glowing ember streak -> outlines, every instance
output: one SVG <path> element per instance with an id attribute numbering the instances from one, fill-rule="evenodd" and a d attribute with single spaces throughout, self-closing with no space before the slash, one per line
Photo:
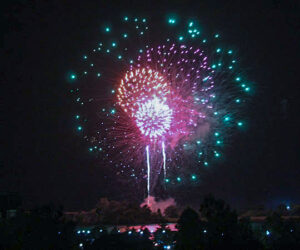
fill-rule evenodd
<path id="1" fill-rule="evenodd" d="M 162 148 L 163 160 L 163 164 L 164 176 L 164 180 L 166 177 L 166 159 L 165 148 L 165 144 L 166 143 L 162 142 Z"/>
<path id="2" fill-rule="evenodd" d="M 148 198 L 147 198 L 148 200 L 147 201 L 149 206 L 150 189 L 150 161 L 149 156 L 150 158 L 149 151 L 149 145 L 146 146 L 147 163 L 147 184 Z"/>

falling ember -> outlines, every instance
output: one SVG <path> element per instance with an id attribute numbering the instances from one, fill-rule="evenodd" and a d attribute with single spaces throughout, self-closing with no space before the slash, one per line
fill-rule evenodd
<path id="1" fill-rule="evenodd" d="M 164 180 L 166 177 L 166 157 L 165 148 L 165 144 L 166 143 L 162 142 L 162 147 L 163 161 L 163 166 L 164 176 Z"/>
<path id="2" fill-rule="evenodd" d="M 147 165 L 147 193 L 148 193 L 147 197 L 150 197 L 150 175 L 151 169 L 150 164 L 150 160 L 149 145 L 147 145 L 146 148 Z M 149 199 L 148 202 L 149 204 Z"/>

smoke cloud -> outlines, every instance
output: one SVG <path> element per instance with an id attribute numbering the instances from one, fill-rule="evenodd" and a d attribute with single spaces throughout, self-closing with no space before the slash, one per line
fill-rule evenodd
<path id="1" fill-rule="evenodd" d="M 171 205 L 176 206 L 176 203 L 174 199 L 173 198 L 169 198 L 165 200 L 156 201 L 154 196 L 148 196 L 140 206 L 142 207 L 146 205 L 147 206 L 149 207 L 152 212 L 157 212 L 158 209 L 160 209 L 161 213 L 164 214 L 165 209 Z"/>

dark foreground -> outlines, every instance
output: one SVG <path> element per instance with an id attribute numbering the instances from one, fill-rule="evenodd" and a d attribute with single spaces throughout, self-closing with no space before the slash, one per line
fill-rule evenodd
<path id="1" fill-rule="evenodd" d="M 91 226 L 84 225 L 78 221 L 72 221 L 65 217 L 61 209 L 57 209 L 52 206 L 47 206 L 28 211 L 20 211 L 12 218 L 0 218 L 0 249 L 122 249 L 139 249 L 143 250 L 152 249 L 285 249 L 300 249 L 300 223 L 299 216 L 286 216 L 284 209 L 271 212 L 261 221 L 253 221 L 246 217 L 239 217 L 224 201 L 215 199 L 211 196 L 207 196 L 203 201 L 198 211 L 186 207 L 177 220 L 176 230 L 167 225 L 168 218 L 159 212 L 154 214 L 146 207 L 140 208 L 130 205 L 124 206 L 118 210 L 113 210 L 111 206 L 106 207 L 99 207 L 95 210 L 99 219 L 99 224 Z M 152 221 L 157 224 L 160 220 L 160 227 L 150 232 L 146 226 L 138 229 L 132 228 L 127 220 L 128 228 L 121 230 L 117 227 L 109 228 L 102 222 L 116 221 L 123 221 L 130 216 L 130 211 L 134 211 L 132 216 L 139 217 L 138 221 L 142 222 L 144 215 L 144 225 Z M 175 211 L 169 210 L 169 218 L 176 215 Z"/>

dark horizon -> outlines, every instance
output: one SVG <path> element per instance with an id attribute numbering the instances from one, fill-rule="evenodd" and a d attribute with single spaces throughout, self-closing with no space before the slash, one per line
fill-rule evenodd
<path id="1" fill-rule="evenodd" d="M 126 200 L 140 202 L 146 197 L 145 186 L 137 190 L 135 184 L 117 178 L 111 170 L 89 154 L 83 141 L 74 132 L 74 125 L 72 119 L 76 110 L 68 93 L 69 85 L 66 79 L 67 73 L 78 66 L 80 57 L 99 37 L 99 27 L 105 21 L 110 20 L 125 13 L 158 17 L 172 12 L 182 16 L 198 17 L 203 29 L 217 31 L 225 35 L 225 42 L 235 47 L 238 51 L 245 74 L 255 85 L 254 95 L 247 107 L 247 119 L 249 125 L 245 133 L 235 134 L 225 150 L 225 160 L 214 168 L 198 186 L 184 186 L 165 192 L 181 204 L 197 206 L 204 195 L 211 192 L 217 197 L 223 199 L 235 208 L 242 208 L 261 205 L 268 207 L 274 207 L 281 203 L 300 203 L 299 112 L 299 97 L 298 74 L 300 49 L 299 42 L 299 4 L 295 1 L 253 1 L 249 2 L 231 1 L 176 1 L 171 5 L 164 1 L 160 4 L 149 1 L 138 2 L 133 1 L 102 4 L 95 1 L 80 2 L 54 1 L 47 3 L 24 1 L 7 1 L 3 13 L 5 27 L 4 34 L 4 52 L 5 58 L 4 73 L 5 123 L 4 131 L 5 145 L 0 172 L 0 191 L 13 191 L 21 194 L 25 208 L 52 202 L 63 205 L 66 210 L 91 209 L 102 196 L 114 200 Z"/>

